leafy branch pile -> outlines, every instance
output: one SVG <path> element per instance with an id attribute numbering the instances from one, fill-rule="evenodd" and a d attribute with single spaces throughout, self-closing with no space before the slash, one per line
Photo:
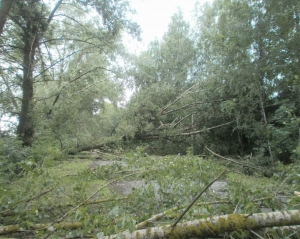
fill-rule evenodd
<path id="1" fill-rule="evenodd" d="M 268 179 L 260 176 L 252 177 L 228 171 L 223 176 L 216 178 L 216 173 L 222 172 L 226 168 L 215 159 L 205 159 L 193 156 L 145 156 L 142 150 L 137 150 L 138 153 L 128 153 L 124 155 L 115 155 L 114 160 L 110 160 L 111 164 L 94 168 L 90 166 L 96 161 L 90 160 L 76 159 L 60 161 L 45 160 L 43 168 L 38 167 L 25 173 L 24 177 L 11 183 L 2 184 L 1 191 L 1 222 L 0 231 L 1 235 L 10 234 L 24 238 L 74 238 L 78 237 L 89 238 L 97 238 L 124 233 L 128 230 L 133 233 L 144 228 L 155 228 L 166 225 L 174 225 L 175 234 L 180 233 L 181 228 L 188 228 L 192 220 L 210 220 L 209 218 L 219 215 L 233 214 L 228 223 L 236 217 L 247 217 L 246 221 L 241 224 L 236 221 L 235 226 L 229 228 L 223 223 L 224 228 L 219 231 L 214 226 L 213 232 L 228 238 L 244 238 L 258 234 L 263 237 L 270 236 L 281 238 L 299 230 L 292 228 L 286 229 L 282 228 L 266 229 L 261 227 L 279 226 L 299 224 L 299 197 L 292 192 L 297 189 L 297 185 L 287 179 L 292 175 L 282 175 L 278 178 L 274 177 Z M 130 194 L 124 195 L 114 185 L 119 182 L 123 183 L 136 181 L 143 182 L 142 187 L 133 188 Z M 275 219 L 281 215 L 263 214 L 274 211 L 284 211 L 294 214 L 293 219 L 281 220 L 281 224 L 277 221 L 268 221 L 268 217 Z M 260 226 L 256 227 L 252 223 L 251 215 L 258 218 Z M 213 183 L 213 179 L 219 179 L 223 186 L 209 186 Z M 202 236 L 213 235 L 208 232 L 200 230 Z M 169 231 L 163 227 L 164 234 Z M 191 237 L 185 234 L 184 238 Z"/>

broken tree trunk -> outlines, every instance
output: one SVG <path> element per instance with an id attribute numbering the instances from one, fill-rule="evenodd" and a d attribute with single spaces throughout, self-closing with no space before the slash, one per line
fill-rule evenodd
<path id="1" fill-rule="evenodd" d="M 210 218 L 178 223 L 174 228 L 170 225 L 139 230 L 137 230 L 131 233 L 127 232 L 122 233 L 123 239 L 168 239 L 175 238 L 188 239 L 197 237 L 198 238 L 204 238 L 216 236 L 226 232 L 230 232 L 238 230 L 247 230 L 271 227 L 276 227 L 300 225 L 300 210 L 293 210 L 289 211 L 285 211 L 264 213 L 252 214 L 235 214 L 219 216 L 215 216 Z M 82 222 L 59 222 L 61 223 L 32 224 L 25 230 L 39 230 L 43 229 L 47 230 L 50 226 L 56 229 L 63 229 L 68 230 L 83 227 Z M 22 232 L 25 229 L 18 225 L 0 226 L 0 235 Z M 102 237 L 102 239 L 112 239 L 117 238 L 121 235 L 114 235 Z"/>
<path id="2" fill-rule="evenodd" d="M 166 226 L 149 228 L 148 229 L 138 230 L 131 233 L 127 232 L 122 233 L 122 238 L 127 239 L 164 239 L 179 238 L 183 239 L 196 238 L 204 238 L 216 236 L 226 232 L 230 232 L 238 230 L 256 229 L 268 227 L 281 226 L 300 225 L 300 210 L 293 210 L 291 211 L 286 211 L 252 214 L 235 214 L 220 216 L 215 216 L 211 218 L 190 221 L 183 223 L 178 223 L 173 229 L 171 225 Z M 110 236 L 103 237 L 103 239 L 111 239 L 118 238 L 119 234 Z"/>

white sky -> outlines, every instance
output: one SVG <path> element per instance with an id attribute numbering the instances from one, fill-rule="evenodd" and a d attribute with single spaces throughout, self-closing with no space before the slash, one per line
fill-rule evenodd
<path id="1" fill-rule="evenodd" d="M 146 50 L 150 42 L 156 39 L 160 40 L 167 31 L 169 23 L 171 22 L 171 18 L 177 11 L 178 7 L 180 7 L 183 13 L 185 21 L 190 21 L 193 17 L 193 12 L 196 2 L 203 4 L 206 2 L 210 2 L 213 0 L 146 0 L 130 0 L 131 7 L 136 10 L 136 14 L 131 18 L 140 25 L 142 33 L 141 34 L 142 42 L 139 42 L 126 35 L 124 37 L 124 44 L 127 48 L 127 49 L 133 53 L 138 54 L 143 50 Z M 126 102 L 129 100 L 134 91 L 135 90 L 130 89 L 126 89 L 125 94 Z"/>
<path id="2" fill-rule="evenodd" d="M 130 2 L 133 9 L 134 9 L 138 12 L 132 18 L 140 25 L 142 32 L 141 36 L 143 41 L 140 43 L 135 43 L 133 47 L 129 47 L 135 52 L 138 52 L 140 49 L 145 50 L 150 42 L 156 38 L 160 40 L 165 32 L 166 32 L 172 16 L 176 12 L 178 7 L 182 9 L 184 16 L 185 21 L 190 21 L 193 15 L 193 11 L 195 4 L 197 0 L 131 0 Z M 211 0 L 198 0 L 202 4 Z"/>

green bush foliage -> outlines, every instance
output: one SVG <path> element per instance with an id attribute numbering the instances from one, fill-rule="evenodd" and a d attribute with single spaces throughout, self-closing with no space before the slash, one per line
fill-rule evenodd
<path id="1" fill-rule="evenodd" d="M 13 137 L 5 136 L 7 137 L 0 137 L 0 175 L 4 176 L 8 178 L 22 175 L 26 166 L 31 164 L 26 159 L 30 154 L 31 150 L 28 148 L 22 146 L 22 142 Z"/>

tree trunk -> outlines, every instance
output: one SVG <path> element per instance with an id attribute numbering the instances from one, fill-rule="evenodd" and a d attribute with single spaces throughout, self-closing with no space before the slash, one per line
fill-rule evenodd
<path id="1" fill-rule="evenodd" d="M 252 214 L 235 214 L 219 216 L 215 216 L 211 218 L 196 220 L 177 224 L 173 229 L 170 225 L 166 226 L 149 228 L 135 231 L 131 233 L 127 232 L 122 233 L 122 236 L 118 235 L 107 236 L 101 238 L 106 239 L 122 238 L 127 239 L 162 239 L 179 238 L 183 239 L 215 237 L 226 232 L 231 232 L 239 230 L 247 230 L 264 228 L 266 227 L 298 225 L 300 224 L 300 210 L 293 210 L 291 211 L 286 211 Z"/>
<path id="2" fill-rule="evenodd" d="M 47 29 L 53 17 L 55 12 L 61 4 L 63 0 L 58 0 L 54 8 L 50 14 L 46 22 L 42 19 L 46 16 L 40 16 L 40 13 L 36 14 L 37 17 L 26 16 L 26 12 L 22 12 L 22 8 L 20 8 L 21 12 L 26 19 L 26 25 L 22 27 L 23 33 L 23 40 L 24 44 L 23 53 L 23 65 L 22 94 L 22 104 L 21 111 L 19 117 L 19 123 L 17 129 L 17 134 L 19 138 L 23 141 L 23 146 L 31 146 L 33 140 L 34 132 L 34 119 L 33 110 L 34 106 L 33 97 L 33 73 L 35 65 L 35 54 L 37 49 L 39 45 L 39 40 Z M 32 9 L 38 1 L 32 1 Z"/>
<path id="3" fill-rule="evenodd" d="M 30 20 L 28 20 L 27 25 L 24 32 L 23 67 L 23 74 L 22 91 L 23 91 L 21 111 L 19 117 L 19 123 L 17 129 L 17 133 L 19 137 L 23 142 L 23 146 L 31 146 L 33 138 L 34 132 L 34 125 L 32 112 L 33 110 L 33 104 L 32 100 L 33 98 L 33 78 L 34 62 L 35 52 L 39 44 L 38 39 L 38 23 Z"/>
<path id="4" fill-rule="evenodd" d="M 179 238 L 183 239 L 216 237 L 221 234 L 227 232 L 231 232 L 241 230 L 252 230 L 270 227 L 282 227 L 287 226 L 300 225 L 300 210 L 292 210 L 290 211 L 285 211 L 251 214 L 234 214 L 219 216 L 180 223 L 173 228 L 169 225 L 133 231 L 132 233 L 126 231 L 122 233 L 122 236 L 119 234 L 101 237 L 103 239 L 113 239 L 117 238 L 130 239 L 162 239 Z M 60 222 L 58 223 L 34 224 L 28 224 L 28 229 L 31 230 L 46 229 L 52 226 L 55 229 L 63 229 L 67 230 L 80 228 L 85 226 L 82 222 Z M 19 232 L 25 229 L 21 225 L 17 224 L 16 225 L 0 226 L 0 235 L 10 234 Z"/>
<path id="5" fill-rule="evenodd" d="M 3 29 L 7 19 L 7 17 L 11 8 L 13 4 L 14 0 L 4 0 L 0 1 L 0 37 L 3 31 Z"/>

